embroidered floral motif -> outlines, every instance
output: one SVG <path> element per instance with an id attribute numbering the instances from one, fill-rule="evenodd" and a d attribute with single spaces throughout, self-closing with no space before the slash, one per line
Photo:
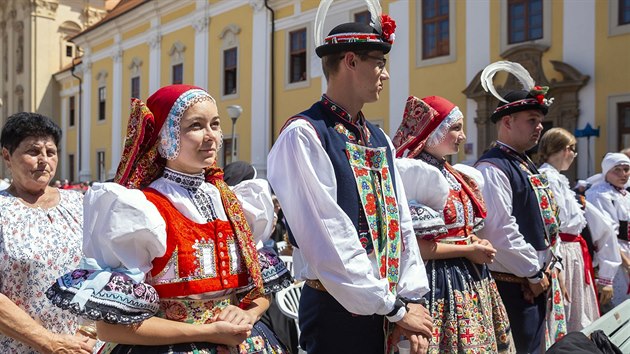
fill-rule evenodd
<path id="1" fill-rule="evenodd" d="M 552 272 L 551 283 L 551 296 L 548 301 L 547 308 L 547 316 L 545 332 L 545 339 L 546 349 L 547 349 L 567 333 L 567 326 L 564 308 L 564 300 L 556 272 Z"/>
<path id="2" fill-rule="evenodd" d="M 547 240 L 549 244 L 554 245 L 558 236 L 559 228 L 559 213 L 557 205 L 553 197 L 553 194 L 549 186 L 548 180 L 545 174 L 532 174 L 530 173 L 529 180 L 539 203 L 540 214 L 543 220 L 545 226 L 545 230 L 547 234 Z"/>
<path id="3" fill-rule="evenodd" d="M 141 189 L 145 187 L 159 176 L 164 166 L 163 159 L 160 158 L 157 148 L 158 142 L 152 138 L 155 128 L 155 124 L 153 115 L 145 104 L 140 100 L 136 99 L 132 99 L 131 109 L 123 151 L 114 181 L 126 187 L 131 188 Z"/>
<path id="4" fill-rule="evenodd" d="M 335 126 L 335 130 L 339 133 L 345 135 L 351 142 L 355 142 L 358 140 L 357 139 L 354 133 L 350 132 L 342 123 L 336 123 Z"/>
<path id="5" fill-rule="evenodd" d="M 401 236 L 399 222 L 398 208 L 386 158 L 386 148 L 370 148 L 346 142 L 346 150 L 348 159 L 354 173 L 360 198 L 365 214 L 375 252 L 381 278 L 387 278 L 390 285 L 390 289 L 395 292 L 395 286 L 398 280 Z"/>

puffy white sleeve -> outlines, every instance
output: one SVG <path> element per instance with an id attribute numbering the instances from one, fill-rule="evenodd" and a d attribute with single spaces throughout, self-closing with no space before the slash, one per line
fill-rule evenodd
<path id="1" fill-rule="evenodd" d="M 614 234 L 617 235 L 619 224 L 619 218 L 617 209 L 614 204 L 612 195 L 606 191 L 606 188 L 601 184 L 596 184 L 586 191 L 585 196 L 588 202 L 592 203 L 596 208 L 604 214 L 608 216 L 613 222 L 614 228 Z"/>
<path id="2" fill-rule="evenodd" d="M 270 187 L 268 181 L 261 179 L 245 180 L 232 188 L 232 189 L 239 200 L 243 209 L 245 217 L 251 229 L 254 239 L 254 243 L 263 242 L 267 240 L 271 235 L 273 226 L 274 209 Z"/>
<path id="3" fill-rule="evenodd" d="M 464 164 L 459 163 L 451 166 L 459 172 L 468 176 L 472 178 L 477 185 L 477 186 L 481 192 L 484 188 L 485 182 L 484 177 L 480 171 L 474 167 Z"/>
<path id="4" fill-rule="evenodd" d="M 513 197 L 509 181 L 506 175 L 492 164 L 482 162 L 477 167 L 483 175 L 485 182 L 482 192 L 487 210 L 487 215 L 484 228 L 480 230 L 479 236 L 490 241 L 497 250 L 496 261 L 488 265 L 491 270 L 510 273 L 520 277 L 533 277 L 540 269 L 539 257 L 536 250 L 530 244 L 525 241 L 524 237 L 520 232 L 516 219 L 512 214 L 512 207 Z"/>
<path id="5" fill-rule="evenodd" d="M 446 203 L 449 192 L 449 186 L 447 180 L 437 168 L 421 160 L 406 158 L 400 158 L 395 160 L 395 164 L 400 176 L 405 192 L 406 198 L 410 201 L 415 201 L 431 208 L 437 211 L 443 211 Z"/>
<path id="6" fill-rule="evenodd" d="M 155 205 L 148 201 L 143 193 L 139 190 L 133 190 L 114 183 L 95 183 L 87 192 L 84 198 L 84 215 L 83 250 L 86 258 L 93 258 L 101 267 L 116 268 L 138 269 L 145 274 L 152 268 L 152 260 L 165 254 L 166 248 L 166 225 Z"/>
<path id="7" fill-rule="evenodd" d="M 621 263 L 620 249 L 617 240 L 614 222 L 606 213 L 602 213 L 595 205 L 587 201 L 586 203 L 585 214 L 590 231 L 593 243 L 595 247 L 594 262 L 599 265 L 598 278 L 598 282 L 603 285 L 612 285 L 616 273 Z"/>

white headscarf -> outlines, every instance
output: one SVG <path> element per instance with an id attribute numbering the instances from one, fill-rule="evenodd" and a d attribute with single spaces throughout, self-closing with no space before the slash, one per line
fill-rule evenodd
<path id="1" fill-rule="evenodd" d="M 630 165 L 630 158 L 626 155 L 622 153 L 607 153 L 604 158 L 601 165 L 602 167 L 602 174 L 604 178 L 609 171 L 615 167 L 619 165 Z"/>
<path id="2" fill-rule="evenodd" d="M 602 169 L 602 173 L 594 175 L 588 178 L 587 182 L 593 185 L 596 183 L 605 181 L 606 174 L 612 169 L 617 166 L 622 165 L 630 165 L 630 158 L 626 155 L 622 153 L 607 153 L 602 161 L 601 165 Z"/>

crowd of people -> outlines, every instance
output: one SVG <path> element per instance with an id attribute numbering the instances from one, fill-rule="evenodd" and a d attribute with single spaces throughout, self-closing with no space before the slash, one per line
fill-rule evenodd
<path id="1" fill-rule="evenodd" d="M 241 161 L 219 169 L 216 158 L 222 144 L 221 121 L 216 101 L 205 89 L 189 85 L 171 85 L 160 88 L 145 101 L 133 98 L 124 149 L 113 181 L 74 188 L 66 181 L 54 181 L 61 130 L 49 117 L 23 111 L 9 117 L 0 134 L 3 160 L 13 177 L 0 195 L 0 350 L 9 353 L 291 353 L 297 348 L 273 302 L 274 293 L 304 280 L 299 309 L 299 347 L 310 354 L 351 353 L 543 353 L 568 334 L 580 330 L 629 297 L 630 239 L 628 230 L 630 158 L 622 153 L 609 153 L 602 159 L 602 173 L 589 179 L 590 188 L 576 192 L 562 173 L 575 161 L 577 140 L 570 132 L 557 127 L 543 133 L 542 122 L 552 103 L 545 87 L 537 86 L 522 65 L 503 61 L 489 64 L 481 74 L 482 86 L 500 102 L 489 118 L 497 127 L 498 139 L 473 166 L 448 163 L 466 138 L 462 111 L 444 96 L 408 97 L 402 122 L 392 139 L 362 115 L 364 104 L 376 102 L 389 76 L 385 58 L 394 43 L 395 21 L 379 12 L 378 1 L 371 0 L 372 25 L 350 22 L 335 26 L 325 38 L 321 33 L 329 2 L 322 1 L 313 27 L 326 81 L 326 92 L 310 108 L 288 119 L 268 156 L 267 180 L 258 178 L 256 169 Z M 499 94 L 493 84 L 494 74 L 503 71 L 515 75 L 524 88 Z M 295 280 L 269 240 L 285 239 L 291 243 Z M 528 153 L 537 145 L 537 164 Z"/>

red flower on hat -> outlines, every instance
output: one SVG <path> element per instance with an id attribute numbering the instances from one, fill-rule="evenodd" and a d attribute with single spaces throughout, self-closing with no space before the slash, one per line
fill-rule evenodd
<path id="1" fill-rule="evenodd" d="M 384 41 L 392 45 L 395 39 L 395 34 L 396 24 L 394 20 L 389 16 L 385 14 L 382 14 L 381 17 L 382 37 Z"/>

